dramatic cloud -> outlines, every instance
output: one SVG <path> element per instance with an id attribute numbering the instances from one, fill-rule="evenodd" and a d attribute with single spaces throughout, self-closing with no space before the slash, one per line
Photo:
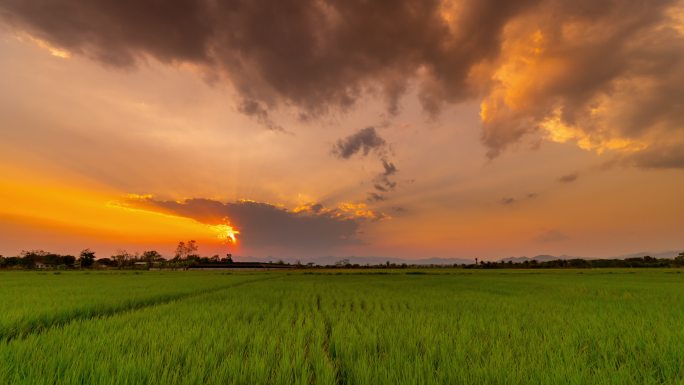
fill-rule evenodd
<path id="1" fill-rule="evenodd" d="M 683 135 L 684 104 L 684 46 L 682 1 L 661 1 L 645 2 L 624 0 L 620 1 L 543 1 L 534 10 L 510 21 L 506 26 L 500 55 L 482 75 L 491 80 L 482 103 L 483 138 L 491 158 L 527 134 L 537 132 L 554 142 L 573 142 L 582 148 L 600 153 L 610 150 L 626 153 L 638 153 L 667 138 L 668 145 Z"/>
<path id="2" fill-rule="evenodd" d="M 579 175 L 578 173 L 572 173 L 560 177 L 559 179 L 558 177 L 558 182 L 563 183 L 570 183 L 575 181 L 578 179 Z"/>
<path id="3" fill-rule="evenodd" d="M 189 199 L 182 201 L 168 201 L 158 200 L 150 196 L 132 196 L 118 204 L 128 207 L 169 214 L 193 219 L 204 224 L 215 225 L 228 222 L 240 231 L 239 238 L 241 243 L 251 248 L 277 247 L 304 252 L 322 252 L 335 247 L 359 243 L 358 234 L 363 221 L 373 221 L 385 218 L 382 214 L 369 210 L 362 204 L 343 204 L 334 209 L 328 209 L 319 204 L 309 204 L 290 210 L 270 204 L 250 201 L 242 201 L 226 203 L 208 199 Z"/>
<path id="4" fill-rule="evenodd" d="M 278 107 L 294 108 L 305 118 L 351 108 L 361 95 L 383 95 L 390 112 L 397 113 L 400 98 L 414 83 L 424 110 L 435 115 L 444 105 L 471 99 L 481 100 L 482 140 L 492 158 L 529 134 L 557 142 L 571 142 L 595 152 L 613 151 L 633 155 L 632 164 L 647 167 L 681 167 L 678 157 L 655 158 L 647 152 L 656 147 L 671 154 L 684 137 L 684 6 L 681 0 L 612 0 L 525 0 L 504 2 L 496 0 L 399 0 L 390 2 L 354 0 L 243 0 L 229 1 L 191 0 L 156 1 L 54 0 L 0 0 L 0 15 L 5 22 L 59 52 L 84 55 L 111 66 L 130 67 L 150 57 L 168 63 L 188 63 L 204 72 L 208 79 L 230 81 L 240 95 L 239 110 L 254 117 L 269 128 L 279 129 L 268 113 Z M 373 149 L 360 145 L 340 148 L 342 158 Z"/>
<path id="5" fill-rule="evenodd" d="M 646 168 L 666 169 L 675 168 L 684 169 L 684 140 L 683 142 L 652 146 L 647 149 L 628 156 L 623 158 L 623 163 L 639 167 Z"/>
<path id="6" fill-rule="evenodd" d="M 343 139 L 340 139 L 333 148 L 333 154 L 343 159 L 348 159 L 358 153 L 362 153 L 364 156 L 369 154 L 372 150 L 377 153 L 384 154 L 386 145 L 386 141 L 378 135 L 374 127 L 367 127 Z"/>
<path id="7" fill-rule="evenodd" d="M 367 127 L 343 139 L 338 140 L 333 149 L 333 154 L 341 159 L 348 159 L 359 152 L 365 156 L 372 152 L 376 154 L 381 162 L 384 171 L 377 175 L 373 180 L 373 187 L 375 191 L 369 192 L 367 200 L 370 202 L 376 202 L 383 201 L 387 199 L 386 193 L 393 191 L 398 184 L 390 178 L 396 174 L 398 170 L 394 163 L 387 159 L 389 153 L 386 141 L 378 135 L 374 127 Z"/>

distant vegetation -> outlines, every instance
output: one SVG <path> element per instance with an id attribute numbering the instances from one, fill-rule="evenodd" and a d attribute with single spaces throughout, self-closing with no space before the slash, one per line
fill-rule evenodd
<path id="1" fill-rule="evenodd" d="M 120 250 L 108 257 L 97 258 L 95 252 L 89 249 L 85 249 L 76 257 L 72 255 L 62 255 L 41 250 L 23 251 L 19 256 L 9 257 L 0 256 L 0 268 L 11 269 L 88 269 L 92 268 L 107 269 L 147 269 L 152 267 L 163 268 L 185 268 L 195 264 L 208 263 L 233 263 L 230 254 L 223 258 L 216 255 L 209 257 L 202 257 L 197 253 L 198 249 L 196 241 L 192 240 L 187 242 L 179 242 L 174 257 L 167 259 L 155 250 L 150 250 L 139 253 L 130 253 L 125 250 Z"/>
<path id="2" fill-rule="evenodd" d="M 218 255 L 208 257 L 199 255 L 196 241 L 192 240 L 187 242 L 179 242 L 173 257 L 167 259 L 154 249 L 138 253 L 130 253 L 124 250 L 119 251 L 109 257 L 97 258 L 95 252 L 89 249 L 83 250 L 78 257 L 70 255 L 62 255 L 41 250 L 23 251 L 19 256 L 9 257 L 0 256 L 0 269 L 147 269 L 151 268 L 168 269 L 181 269 L 201 265 L 223 265 L 228 266 L 235 264 L 230 253 L 222 258 Z M 436 268 L 491 269 L 521 269 L 604 268 L 653 268 L 684 267 L 684 251 L 673 259 L 646 256 L 622 259 L 562 259 L 539 261 L 534 259 L 521 261 L 477 261 L 471 264 L 437 265 L 422 265 L 403 263 L 399 264 L 390 262 L 378 264 L 362 264 L 352 263 L 347 259 L 341 259 L 336 264 L 327 265 L 303 264 L 299 262 L 289 263 L 279 260 L 273 264 L 304 268 L 387 269 L 411 268 L 415 269 Z"/>

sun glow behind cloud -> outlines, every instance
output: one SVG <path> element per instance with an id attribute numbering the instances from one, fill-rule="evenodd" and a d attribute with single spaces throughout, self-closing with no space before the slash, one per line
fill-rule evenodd
<path id="1" fill-rule="evenodd" d="M 24 224 L 41 227 L 49 227 L 51 231 L 70 236 L 82 237 L 84 244 L 95 241 L 99 243 L 116 242 L 155 245 L 159 247 L 170 247 L 181 239 L 195 239 L 202 244 L 210 245 L 217 243 L 215 230 L 208 226 L 187 218 L 132 208 L 116 204 L 116 192 L 90 185 L 84 185 L 75 180 L 52 180 L 47 177 L 29 171 L 0 167 L 3 177 L 0 181 L 0 219 L 4 222 L 18 221 Z M 36 239 L 33 244 L 16 246 L 26 248 L 39 247 L 42 243 L 40 239 Z M 13 223 L 4 223 L 10 227 Z M 80 248 L 85 245 L 73 245 Z"/>
<path id="2" fill-rule="evenodd" d="M 233 245 L 237 244 L 237 236 L 241 232 L 237 230 L 226 221 L 226 224 L 210 225 L 210 228 L 217 233 L 217 238 L 226 243 L 233 244 Z"/>

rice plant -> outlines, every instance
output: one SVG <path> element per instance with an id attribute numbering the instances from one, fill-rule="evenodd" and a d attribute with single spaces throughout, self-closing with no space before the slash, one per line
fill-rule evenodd
<path id="1" fill-rule="evenodd" d="M 274 273 L 239 276 L 206 275 L 206 280 L 243 280 L 241 284 L 227 286 L 151 306 L 97 318 L 81 318 L 0 344 L 0 383 L 15 384 L 371 384 L 682 384 L 684 373 L 684 277 L 672 270 L 631 271 L 468 272 L 451 270 L 441 274 L 410 275 L 399 271 L 384 275 L 343 273 L 322 274 Z M 155 280 L 154 275 L 141 275 L 139 280 Z M 174 274 L 181 281 L 184 273 Z"/>

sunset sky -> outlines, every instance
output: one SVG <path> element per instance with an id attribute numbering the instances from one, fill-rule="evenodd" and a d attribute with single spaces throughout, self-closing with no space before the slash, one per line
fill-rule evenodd
<path id="1" fill-rule="evenodd" d="M 178 241 L 196 239 L 202 255 L 230 252 L 240 256 L 296 258 L 359 256 L 499 258 L 547 253 L 599 257 L 646 251 L 684 250 L 684 1 L 529 0 L 506 2 L 491 0 L 430 1 L 294 0 L 216 1 L 0 0 L 0 254 L 8 256 L 33 248 L 73 254 L 88 246 L 104 258 L 120 248 L 131 252 L 156 249 L 169 257 Z M 239 232 L 235 246 L 219 239 L 226 228 L 228 224 Z"/>

